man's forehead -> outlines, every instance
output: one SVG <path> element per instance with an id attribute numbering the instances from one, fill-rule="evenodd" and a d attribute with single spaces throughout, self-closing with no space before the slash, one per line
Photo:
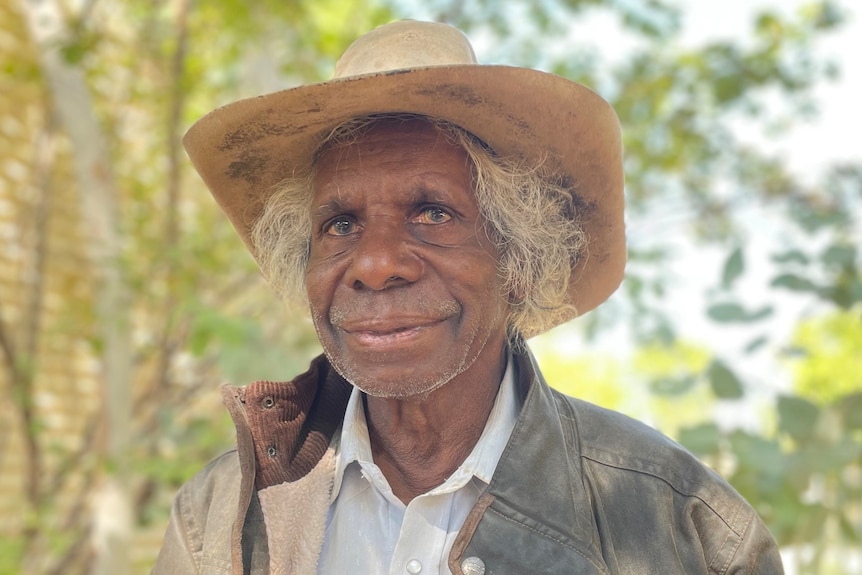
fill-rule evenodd
<path id="1" fill-rule="evenodd" d="M 319 162 L 321 158 L 334 152 L 353 149 L 359 145 L 363 146 L 363 151 L 367 153 L 375 150 L 375 144 L 388 142 L 394 139 L 407 139 L 414 138 L 418 141 L 437 142 L 444 142 L 454 145 L 450 138 L 430 119 L 418 117 L 383 117 L 365 121 L 355 124 L 347 123 L 333 132 L 321 145 L 315 155 L 315 164 Z"/>
<path id="2" fill-rule="evenodd" d="M 415 210 L 417 205 L 440 204 L 471 214 L 478 211 L 474 177 L 470 156 L 464 147 L 453 142 L 450 136 L 431 123 L 421 121 L 401 122 L 376 122 L 370 129 L 349 143 L 342 142 L 319 156 L 311 186 L 312 198 L 309 206 L 313 218 L 320 219 L 336 214 L 378 206 L 385 196 L 392 207 L 396 204 L 407 210 Z M 398 194 L 387 196 L 382 192 L 387 189 L 398 189 Z"/>
<path id="3" fill-rule="evenodd" d="M 316 158 L 312 185 L 315 195 L 324 187 L 337 185 L 341 177 L 354 174 L 377 175 L 392 172 L 415 180 L 420 188 L 422 179 L 430 181 L 452 179 L 459 181 L 466 175 L 469 192 L 473 193 L 472 162 L 466 148 L 458 142 L 456 138 L 431 122 L 420 119 L 404 120 L 386 119 L 363 125 L 361 130 L 354 131 L 346 138 L 333 139 L 331 146 L 324 146 Z"/>

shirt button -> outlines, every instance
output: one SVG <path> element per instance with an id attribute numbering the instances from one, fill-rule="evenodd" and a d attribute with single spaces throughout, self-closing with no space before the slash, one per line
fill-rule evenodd
<path id="1" fill-rule="evenodd" d="M 420 561 L 415 559 L 411 559 L 413 560 L 408 561 L 406 565 L 406 571 L 412 575 L 416 575 L 420 573 L 422 569 L 422 565 Z"/>

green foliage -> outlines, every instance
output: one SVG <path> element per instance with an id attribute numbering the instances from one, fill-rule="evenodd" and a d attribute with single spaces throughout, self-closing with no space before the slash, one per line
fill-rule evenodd
<path id="1" fill-rule="evenodd" d="M 706 422 L 682 428 L 678 434 L 678 441 L 695 454 L 705 458 L 710 456 L 715 457 L 719 452 L 722 445 L 723 435 L 720 429 L 715 423 L 709 422 Z"/>
<path id="2" fill-rule="evenodd" d="M 862 393 L 851 393 L 841 399 L 837 407 L 837 413 L 845 423 L 845 427 L 852 433 L 859 432 L 862 428 Z"/>
<path id="3" fill-rule="evenodd" d="M 742 397 L 744 392 L 743 384 L 731 369 L 721 361 L 713 361 L 707 370 L 707 375 L 713 392 L 718 399 L 738 399 Z"/>
<path id="4" fill-rule="evenodd" d="M 586 356 L 561 353 L 570 343 L 566 341 L 565 334 L 555 338 L 553 334 L 535 341 L 531 348 L 540 362 L 543 374 L 548 382 L 561 392 L 610 408 L 626 410 L 632 407 L 628 400 L 630 396 L 621 377 L 620 369 L 612 357 L 601 354 Z"/>
<path id="5" fill-rule="evenodd" d="M 744 252 L 741 247 L 737 247 L 731 252 L 726 261 L 722 273 L 722 286 L 725 290 L 731 288 L 737 279 L 743 275 L 745 268 Z"/>
<path id="6" fill-rule="evenodd" d="M 775 269 L 769 286 L 795 297 L 817 302 L 818 313 L 811 318 L 800 318 L 794 332 L 778 345 L 786 350 L 784 360 L 792 370 L 794 385 L 776 398 L 772 429 L 766 421 L 760 430 L 722 430 L 707 421 L 681 430 L 678 437 L 682 443 L 722 468 L 733 485 L 756 507 L 782 546 L 807 546 L 812 552 L 799 559 L 798 572 L 811 574 L 827 572 L 844 573 L 839 562 L 832 561 L 846 548 L 857 548 L 862 538 L 862 409 L 862 354 L 862 320 L 857 292 L 860 279 L 859 253 L 850 239 L 860 214 L 850 203 L 862 192 L 855 177 L 827 202 L 833 204 L 820 212 L 826 215 L 813 226 L 810 214 L 797 218 L 795 201 L 787 206 L 792 222 L 804 232 L 796 245 L 784 246 L 769 258 Z M 720 289 L 726 302 L 708 307 L 707 316 L 719 324 L 733 323 L 747 329 L 755 329 L 772 315 L 750 313 L 732 299 L 734 291 L 728 268 L 738 269 L 733 252 L 726 261 Z M 715 361 L 708 370 L 716 397 L 741 398 L 750 388 L 736 375 Z M 761 347 L 769 342 L 761 335 L 746 348 Z M 819 234 L 816 243 L 806 234 Z M 832 212 L 844 211 L 840 217 L 832 217 Z"/>
<path id="7" fill-rule="evenodd" d="M 815 544 L 821 549 L 844 541 L 849 545 L 858 545 L 860 528 L 859 516 L 862 488 L 861 482 L 847 479 L 862 472 L 862 436 L 851 429 L 852 421 L 842 414 L 848 413 L 844 398 L 822 408 L 796 396 L 781 396 L 778 401 L 778 427 L 773 435 L 765 436 L 740 431 L 732 432 L 721 450 L 735 460 L 735 470 L 728 478 L 740 492 L 755 504 L 781 544 Z M 694 439 L 693 448 L 699 448 L 698 435 L 694 433 L 689 437 L 683 434 L 684 441 Z M 815 573 L 817 565 L 812 565 L 810 572 Z"/>
<path id="8" fill-rule="evenodd" d="M 145 441 L 139 444 L 139 451 L 133 461 L 135 475 L 176 489 L 201 469 L 203 465 L 223 452 L 233 444 L 233 427 L 227 414 L 222 412 L 217 418 L 197 416 L 191 418 L 183 417 L 180 409 L 171 406 L 162 410 L 159 415 L 164 431 L 170 432 L 162 439 L 157 453 L 149 452 L 150 447 Z"/>
<path id="9" fill-rule="evenodd" d="M 291 319 L 285 311 L 284 325 L 278 327 L 280 334 L 267 333 L 266 329 L 273 329 L 257 314 L 239 315 L 234 313 L 228 314 L 221 309 L 195 306 L 195 310 L 190 316 L 191 321 L 188 339 L 188 351 L 199 357 L 214 358 L 219 371 L 228 381 L 238 384 L 246 384 L 256 380 L 288 380 L 294 375 L 303 371 L 312 357 L 321 351 L 308 318 Z"/>
<path id="10" fill-rule="evenodd" d="M 741 304 L 734 302 L 725 302 L 711 305 L 707 311 L 708 316 L 715 321 L 723 323 L 734 322 L 750 323 L 764 319 L 770 316 L 774 313 L 774 307 L 767 305 L 753 311 L 746 310 Z"/>
<path id="11" fill-rule="evenodd" d="M 820 416 L 820 411 L 817 406 L 802 398 L 791 396 L 783 396 L 778 399 L 779 431 L 786 433 L 797 442 L 805 442 L 812 436 Z"/>
<path id="12" fill-rule="evenodd" d="M 25 547 L 23 540 L 18 538 L 8 539 L 0 539 L 0 575 L 18 575 L 21 562 L 24 555 Z"/>
<path id="13" fill-rule="evenodd" d="M 643 374 L 648 378 L 667 377 L 690 377 L 704 371 L 710 362 L 709 351 L 700 346 L 688 342 L 676 340 L 670 345 L 658 344 L 646 345 L 639 348 L 633 360 L 633 366 L 636 371 Z"/>
<path id="14" fill-rule="evenodd" d="M 799 359 L 788 360 L 794 372 L 794 387 L 800 395 L 821 404 L 830 402 L 838 397 L 862 391 L 862 310 L 858 310 L 840 311 L 821 317 L 800 322 L 790 344 L 802 355 Z"/>
<path id="15" fill-rule="evenodd" d="M 626 382 L 645 382 L 646 399 L 640 397 L 639 389 L 629 391 L 640 403 L 642 411 L 633 415 L 652 418 L 660 423 L 663 432 L 675 435 L 690 427 L 696 427 L 702 423 L 714 398 L 706 374 L 707 370 L 714 362 L 707 348 L 682 340 L 675 340 L 669 343 L 657 342 L 639 347 L 635 352 L 631 362 L 631 373 L 627 374 Z"/>

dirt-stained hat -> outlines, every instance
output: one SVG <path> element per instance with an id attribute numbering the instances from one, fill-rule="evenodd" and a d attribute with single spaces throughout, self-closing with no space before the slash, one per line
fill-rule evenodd
<path id="1" fill-rule="evenodd" d="M 352 118 L 375 113 L 415 113 L 444 119 L 469 131 L 490 146 L 497 155 L 543 162 L 562 172 L 578 197 L 579 219 L 589 237 L 587 251 L 572 270 L 569 299 L 581 315 L 605 301 L 621 282 L 626 258 L 623 212 L 623 171 L 619 121 L 611 106 L 589 88 L 561 77 L 527 68 L 479 64 L 467 38 L 457 29 L 446 24 L 400 20 L 380 27 L 357 39 L 338 60 L 332 80 L 245 99 L 214 110 L 193 125 L 183 139 L 191 161 L 254 256 L 250 230 L 277 183 L 308 166 L 318 146 L 334 127 Z"/>

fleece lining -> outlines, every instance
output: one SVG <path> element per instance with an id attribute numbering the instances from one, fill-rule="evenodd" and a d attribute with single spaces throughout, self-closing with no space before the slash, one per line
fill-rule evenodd
<path id="1" fill-rule="evenodd" d="M 316 467 L 299 480 L 283 483 L 259 490 L 258 494 L 266 527 L 270 559 L 270 575 L 316 575 L 317 563 L 324 536 L 325 525 L 334 475 L 336 458 L 333 449 L 328 449 Z"/>

